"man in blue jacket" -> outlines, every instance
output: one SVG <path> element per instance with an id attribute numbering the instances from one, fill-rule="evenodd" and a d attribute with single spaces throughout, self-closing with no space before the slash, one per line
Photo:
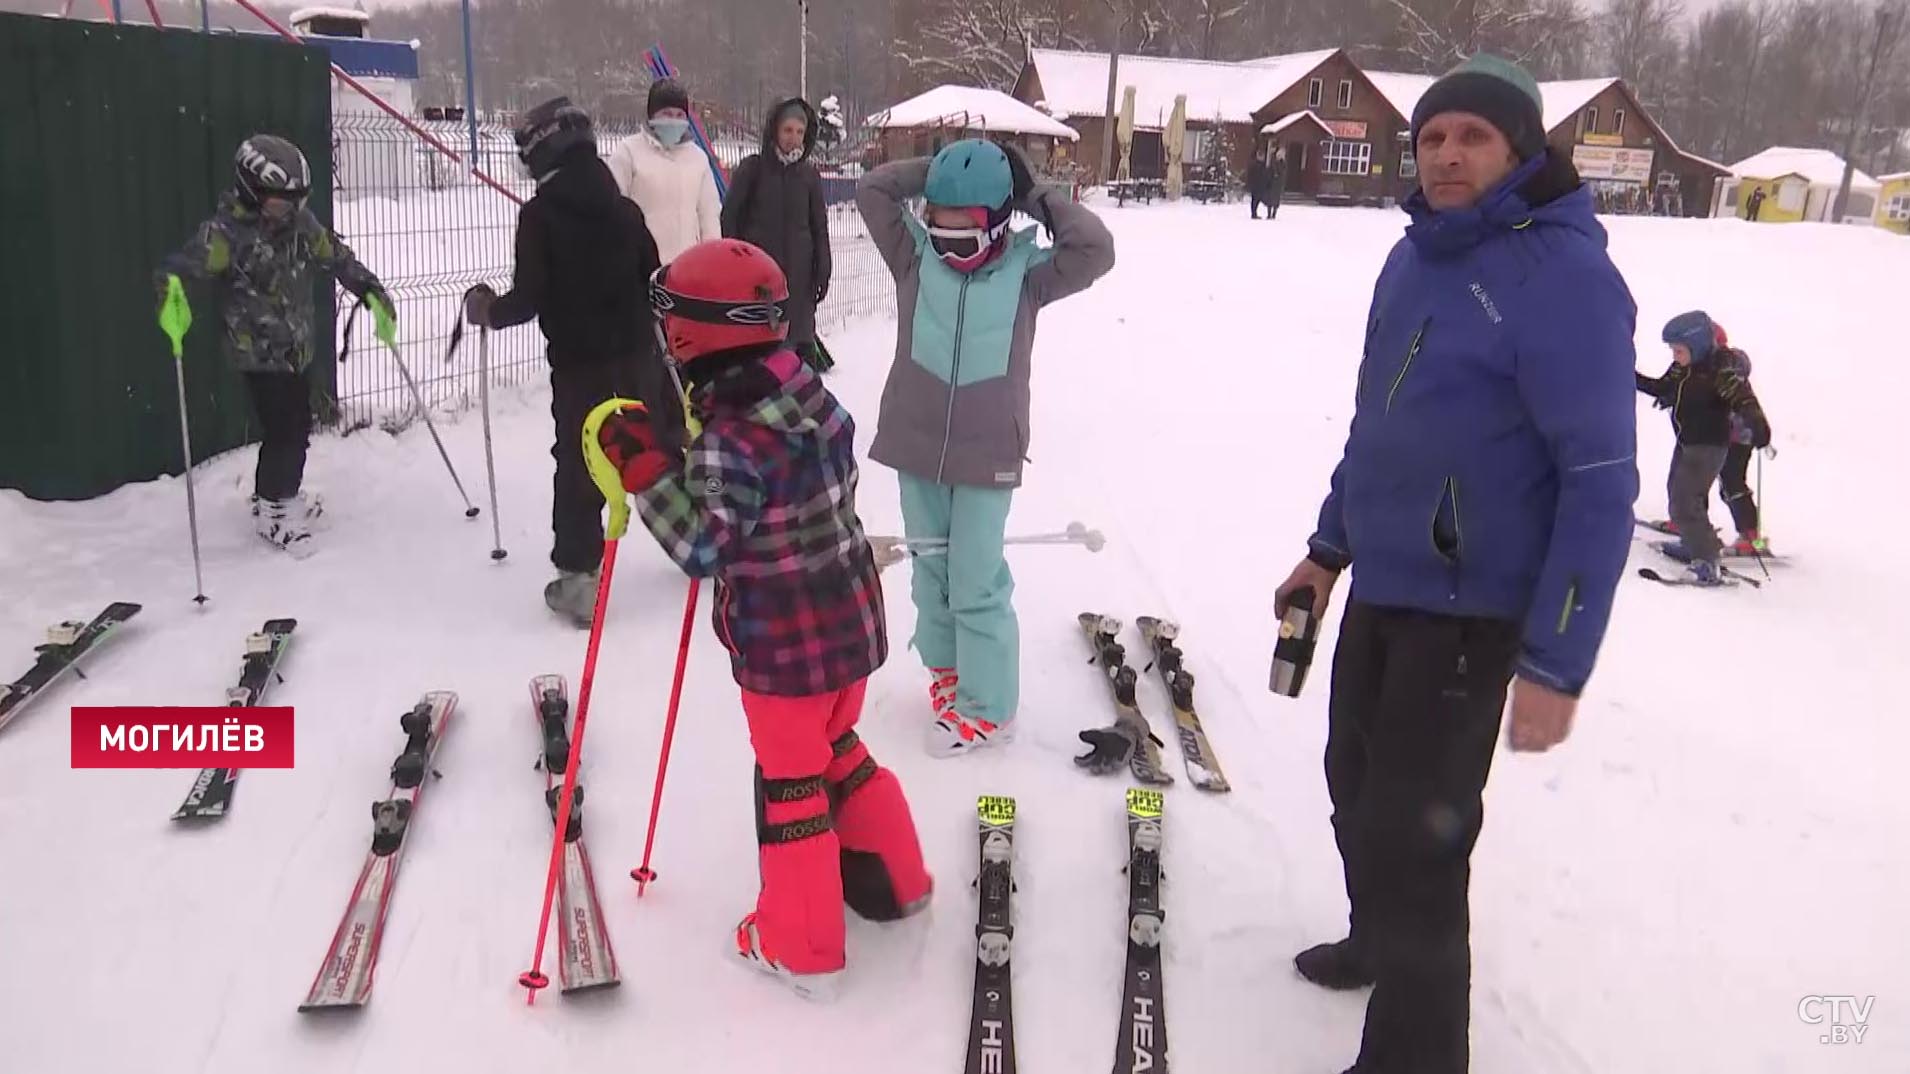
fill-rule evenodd
<path id="1" fill-rule="evenodd" d="M 1567 159 L 1546 147 L 1540 94 L 1529 74 L 1504 61 L 1481 54 L 1438 80 L 1419 101 L 1412 120 L 1421 187 L 1404 205 L 1412 220 L 1381 272 L 1370 310 L 1350 432 L 1306 556 L 1276 595 L 1279 614 L 1300 589 L 1311 588 L 1320 611 L 1343 568 L 1353 567 L 1351 596 L 1334 654 L 1325 768 L 1350 909 L 1349 936 L 1300 953 L 1295 965 L 1307 979 L 1334 989 L 1372 986 L 1359 1059 L 1347 1074 L 1455 1074 L 1467 1070 L 1470 967 L 1467 897 L 1470 853 L 1482 824 L 1482 797 L 1510 687 L 1512 749 L 1541 752 L 1563 742 L 1594 663 L 1628 551 L 1638 488 L 1633 393 L 1635 303 L 1611 259 L 1590 196 Z"/>

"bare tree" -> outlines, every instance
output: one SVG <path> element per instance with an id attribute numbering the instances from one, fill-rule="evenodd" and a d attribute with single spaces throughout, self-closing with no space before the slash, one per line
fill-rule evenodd
<path id="1" fill-rule="evenodd" d="M 1853 179 L 1858 137 L 1868 131 L 1872 109 L 1886 80 L 1882 72 L 1892 70 L 1906 37 L 1906 19 L 1910 17 L 1910 9 L 1904 0 L 1878 0 L 1871 12 L 1871 23 L 1864 61 L 1855 81 L 1854 113 L 1843 142 L 1845 166 L 1835 201 L 1834 219 L 1841 220 L 1847 211 Z"/>
<path id="2" fill-rule="evenodd" d="M 1680 57 L 1680 44 L 1676 29 L 1685 19 L 1683 0 L 1606 0 L 1597 18 L 1598 36 L 1609 71 L 1624 79 L 1647 107 L 1656 108 L 1664 104 L 1675 65 Z"/>

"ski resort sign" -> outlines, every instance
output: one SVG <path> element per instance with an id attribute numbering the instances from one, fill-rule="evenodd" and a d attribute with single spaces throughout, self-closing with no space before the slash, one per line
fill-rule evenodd
<path id="1" fill-rule="evenodd" d="M 1652 149 L 1633 149 L 1580 144 L 1573 147 L 1573 164 L 1583 179 L 1648 184 L 1651 178 L 1654 153 Z"/>

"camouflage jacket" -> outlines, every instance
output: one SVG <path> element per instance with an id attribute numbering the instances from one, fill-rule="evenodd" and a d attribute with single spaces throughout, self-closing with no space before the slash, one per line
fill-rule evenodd
<path id="1" fill-rule="evenodd" d="M 226 192 L 214 213 L 181 250 L 166 259 L 156 279 L 163 295 L 165 274 L 177 274 L 185 281 L 216 281 L 224 300 L 224 350 L 229 361 L 241 372 L 301 372 L 313 361 L 316 284 L 314 269 L 321 269 L 358 297 L 381 286 L 349 249 L 305 207 L 281 223 L 273 223 Z"/>

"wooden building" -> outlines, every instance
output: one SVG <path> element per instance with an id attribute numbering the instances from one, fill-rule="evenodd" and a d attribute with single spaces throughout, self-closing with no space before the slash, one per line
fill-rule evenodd
<path id="1" fill-rule="evenodd" d="M 1334 49 L 1230 63 L 1123 55 L 1117 71 L 1117 101 L 1129 85 L 1137 91 L 1130 169 L 1136 177 L 1155 178 L 1166 172 L 1162 137 L 1178 95 L 1187 96 L 1185 159 L 1190 163 L 1218 157 L 1235 177 L 1243 175 L 1252 157 L 1278 147 L 1288 151 L 1287 191 L 1321 199 L 1374 203 L 1389 195 L 1394 143 L 1401 122 L 1383 95 L 1342 50 Z M 1033 48 L 1013 88 L 1011 95 L 1054 116 L 1081 134 L 1076 153 L 1098 181 L 1099 150 L 1104 134 L 1109 59 L 1107 54 Z"/>

